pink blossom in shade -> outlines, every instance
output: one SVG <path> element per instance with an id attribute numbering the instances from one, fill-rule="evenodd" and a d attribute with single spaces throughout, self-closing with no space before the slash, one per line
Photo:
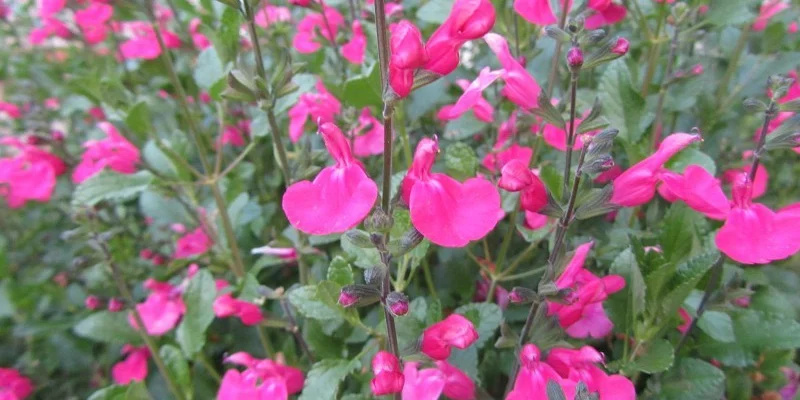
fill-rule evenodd
<path id="1" fill-rule="evenodd" d="M 321 235 L 343 232 L 356 226 L 364 219 L 372 208 L 377 198 L 377 185 L 370 179 L 361 163 L 353 156 L 348 142 L 338 127 L 332 123 L 324 123 L 320 125 L 319 131 L 329 153 L 335 161 L 335 165 L 324 168 L 312 181 L 303 181 L 297 182 L 288 187 L 282 199 L 282 206 L 290 223 L 297 229 L 308 234 Z"/>
<path id="2" fill-rule="evenodd" d="M 462 183 L 442 173 L 431 173 L 438 149 L 438 141 L 424 137 L 418 144 L 412 164 L 402 183 L 402 198 L 409 206 L 411 221 L 418 231 L 435 244 L 446 247 L 460 247 L 483 237 L 493 229 L 503 214 L 500 205 L 500 196 L 493 184 L 483 178 L 471 178 Z"/>
<path id="3" fill-rule="evenodd" d="M 230 145 L 234 147 L 243 147 L 246 143 L 243 133 L 237 126 L 227 125 L 223 130 L 222 136 L 219 137 L 219 142 L 218 146 Z"/>
<path id="4" fill-rule="evenodd" d="M 435 360 L 444 360 L 448 358 L 452 347 L 461 349 L 465 349 L 475 342 L 479 336 L 472 322 L 462 315 L 456 314 L 451 314 L 445 319 L 430 326 L 423 331 L 421 342 L 421 352 Z"/>
<path id="5" fill-rule="evenodd" d="M 121 311 L 124 305 L 121 300 L 120 300 L 116 298 L 110 298 L 107 307 L 108 311 L 113 312 L 117 312 Z"/>
<path id="6" fill-rule="evenodd" d="M 289 3 L 300 7 L 308 7 L 312 4 L 312 0 L 290 0 Z"/>
<path id="7" fill-rule="evenodd" d="M 605 357 L 595 349 L 589 346 L 585 346 L 579 349 L 558 348 L 551 350 L 547 357 L 546 362 L 562 377 L 573 381 L 576 386 L 580 380 L 585 383 L 589 391 L 598 393 L 600 399 L 628 400 L 636 400 L 635 388 L 632 382 L 622 375 L 607 375 L 597 364 L 602 364 Z"/>
<path id="8" fill-rule="evenodd" d="M 611 49 L 611 52 L 617 54 L 621 56 L 627 54 L 630 44 L 627 39 L 622 37 L 618 37 L 614 45 Z"/>
<path id="9" fill-rule="evenodd" d="M 279 258 L 290 261 L 296 260 L 298 255 L 296 249 L 292 248 L 283 248 L 267 246 L 256 248 L 251 250 L 251 254 L 260 254 L 273 256 Z"/>
<path id="10" fill-rule="evenodd" d="M 52 196 L 56 183 L 56 173 L 48 163 L 32 163 L 26 160 L 21 155 L 14 158 L 0 158 L 0 197 L 4 198 L 10 208 L 21 208 L 29 201 L 48 202 Z"/>
<path id="11" fill-rule="evenodd" d="M 31 139 L 37 139 L 33 136 L 29 136 L 26 142 L 16 137 L 8 137 L 0 138 L 0 145 L 4 145 L 15 149 L 16 153 L 16 157 L 21 159 L 28 163 L 35 164 L 45 164 L 52 168 L 55 175 L 60 176 L 66 172 L 67 166 L 61 158 L 38 146 L 35 140 L 32 145 Z"/>
<path id="12" fill-rule="evenodd" d="M 38 0 L 38 15 L 42 18 L 46 18 L 51 17 L 61 11 L 66 6 L 67 0 Z"/>
<path id="13" fill-rule="evenodd" d="M 764 264 L 789 257 L 800 250 L 800 234 L 796 228 L 800 219 L 792 217 L 792 213 L 776 213 L 762 204 L 752 202 L 752 183 L 748 181 L 746 175 L 742 174 L 741 178 L 734 182 L 732 193 L 733 198 L 731 208 L 724 225 L 716 234 L 715 242 L 719 250 L 735 261 L 744 264 Z"/>
<path id="14" fill-rule="evenodd" d="M 107 167 L 121 174 L 131 174 L 136 172 L 136 166 L 140 160 L 140 153 L 138 149 L 121 135 L 113 125 L 107 122 L 99 122 L 98 127 L 108 136 L 104 139 L 100 140 L 89 140 L 84 145 L 85 150 L 82 156 L 81 162 L 77 166 L 73 172 L 72 179 L 74 183 L 80 183 L 95 175 Z"/>
<path id="15" fill-rule="evenodd" d="M 68 26 L 61 21 L 53 17 L 42 18 L 42 23 L 41 27 L 33 29 L 29 34 L 28 40 L 33 45 L 40 45 L 48 38 L 52 36 L 56 36 L 63 39 L 67 39 L 71 37 L 71 32 Z"/>
<path id="16" fill-rule="evenodd" d="M 204 254 L 206 252 L 213 246 L 213 242 L 211 239 L 201 226 L 186 234 L 177 240 L 174 256 L 172 257 L 178 259 L 185 259 Z"/>
<path id="17" fill-rule="evenodd" d="M 702 167 L 697 165 L 689 165 L 681 175 L 671 172 L 663 172 L 660 177 L 663 187 L 677 199 L 683 200 L 690 208 L 701 213 L 712 219 L 723 220 L 727 217 L 730 207 L 729 201 L 723 192 L 719 181 Z"/>
<path id="18" fill-rule="evenodd" d="M 238 400 L 242 399 L 265 400 L 287 400 L 289 396 L 288 389 L 286 383 L 283 379 L 276 377 L 268 378 L 262 381 L 255 376 L 247 373 L 241 373 L 237 370 L 231 369 L 226 372 L 222 380 L 217 396 L 217 400 Z"/>
<path id="19" fill-rule="evenodd" d="M 350 63 L 359 65 L 363 63 L 365 55 L 367 40 L 360 22 L 356 19 L 352 24 L 352 39 L 341 47 L 341 52 L 345 59 L 349 61 Z"/>
<path id="20" fill-rule="evenodd" d="M 525 211 L 525 220 L 524 225 L 527 229 L 534 230 L 540 229 L 546 226 L 549 220 L 548 216 L 541 214 L 533 212 Z"/>
<path id="21" fill-rule="evenodd" d="M 678 152 L 692 143 L 703 140 L 698 134 L 676 133 L 666 137 L 659 146 L 656 152 L 631 167 L 616 178 L 612 183 L 614 191 L 612 197 L 611 202 L 620 206 L 629 207 L 637 206 L 648 202 L 654 197 L 660 174 L 664 170 L 663 165 Z"/>
<path id="22" fill-rule="evenodd" d="M 600 9 L 595 9 L 595 12 L 585 19 L 585 28 L 590 30 L 599 28 L 604 26 L 611 25 L 621 22 L 627 14 L 627 9 L 622 5 L 615 4 L 608 1 L 600 3 L 607 3 L 607 7 Z"/>
<path id="23" fill-rule="evenodd" d="M 797 33 L 800 29 L 797 21 L 794 21 L 790 23 L 787 28 L 787 33 L 792 34 Z"/>
<path id="24" fill-rule="evenodd" d="M 784 400 L 789 399 L 795 399 L 800 388 L 800 373 L 790 367 L 781 367 L 781 371 L 783 372 L 787 382 L 779 391 L 780 394 Z"/>
<path id="25" fill-rule="evenodd" d="M 511 140 L 516 133 L 516 112 L 512 112 L 509 119 L 501 124 L 499 129 L 497 141 L 494 145 L 492 151 L 485 156 L 482 162 L 483 166 L 493 173 L 499 171 L 509 162 L 513 160 L 519 160 L 528 166 L 533 155 L 533 149 L 515 144 Z"/>
<path id="26" fill-rule="evenodd" d="M 470 83 L 464 80 L 458 80 L 457 84 L 465 91 L 455 104 L 450 107 L 443 108 L 438 115 L 440 119 L 449 120 L 456 119 L 469 110 L 473 110 L 475 117 L 480 120 L 487 122 L 493 122 L 494 118 L 494 108 L 482 95 L 483 91 L 503 74 L 504 70 L 491 71 L 489 67 L 486 67 L 480 71 L 479 75 L 474 81 Z"/>
<path id="27" fill-rule="evenodd" d="M 30 380 L 15 369 L 7 368 L 0 368 L 0 399 L 7 400 L 22 400 L 28 397 L 33 391 L 33 386 Z"/>
<path id="28" fill-rule="evenodd" d="M 199 18 L 193 18 L 189 24 L 189 32 L 191 36 L 193 44 L 198 50 L 202 50 L 207 48 L 211 46 L 211 42 L 204 34 L 200 32 L 199 28 L 202 22 Z"/>
<path id="29" fill-rule="evenodd" d="M 60 108 L 60 102 L 58 98 L 56 97 L 51 97 L 44 100 L 44 107 L 49 110 L 56 110 Z"/>
<path id="30" fill-rule="evenodd" d="M 309 92 L 301 94 L 296 104 L 290 109 L 288 114 L 290 120 L 289 131 L 289 135 L 292 142 L 296 143 L 302 135 L 305 124 L 310 118 L 320 124 L 328 122 L 334 122 L 336 116 L 341 110 L 341 103 L 330 93 L 326 89 L 322 81 L 318 81 L 316 85 L 317 93 Z"/>
<path id="31" fill-rule="evenodd" d="M 503 167 L 500 180 L 498 182 L 498 187 L 511 192 L 521 192 L 520 199 L 520 205 L 523 210 L 531 212 L 538 212 L 548 203 L 547 191 L 543 183 L 536 174 L 528 168 L 528 164 L 524 163 L 519 160 L 512 160 Z"/>
<path id="32" fill-rule="evenodd" d="M 372 368 L 374 376 L 370 384 L 372 392 L 375 396 L 382 396 L 390 394 L 399 393 L 403 390 L 404 382 L 404 376 L 401 370 L 400 362 L 396 356 L 386 351 L 380 351 L 372 358 Z"/>
<path id="33" fill-rule="evenodd" d="M 679 308 L 678 315 L 680 319 L 681 323 L 676 329 L 682 334 L 685 335 L 688 331 L 691 325 L 692 321 L 692 316 L 683 308 Z"/>
<path id="34" fill-rule="evenodd" d="M 444 374 L 439 370 L 435 368 L 418 369 L 418 363 L 414 362 L 405 362 L 403 373 L 405 383 L 402 387 L 402 399 L 407 400 L 438 400 L 443 392 L 446 381 Z"/>
<path id="35" fill-rule="evenodd" d="M 120 51 L 123 58 L 128 59 L 138 59 L 151 60 L 159 57 L 162 50 L 160 46 L 155 32 L 149 22 L 143 21 L 129 21 L 122 24 L 122 31 L 130 38 L 120 45 Z M 179 48 L 182 44 L 178 35 L 162 26 L 161 32 L 166 48 L 171 49 Z"/>
<path id="36" fill-rule="evenodd" d="M 435 364 L 437 368 L 441 371 L 445 379 L 445 384 L 443 390 L 443 394 L 449 398 L 455 400 L 471 400 L 475 399 L 475 385 L 469 376 L 459 369 L 445 361 L 436 361 Z"/>
<path id="37" fill-rule="evenodd" d="M 600 184 L 605 184 L 610 182 L 617 178 L 623 172 L 622 168 L 618 165 L 614 165 L 614 166 L 607 170 L 602 172 L 595 178 L 594 177 L 594 182 Z"/>
<path id="38" fill-rule="evenodd" d="M 235 316 L 240 319 L 244 325 L 249 326 L 256 325 L 263 320 L 263 315 L 261 312 L 260 307 L 255 304 L 233 298 L 231 294 L 227 293 L 216 298 L 213 304 L 213 309 L 216 316 L 221 318 Z"/>
<path id="39" fill-rule="evenodd" d="M 392 89 L 399 98 L 407 97 L 410 93 L 413 86 L 415 70 L 423 66 L 428 60 L 428 54 L 425 46 L 423 42 L 421 33 L 417 27 L 407 20 L 403 20 L 393 26 L 391 30 L 390 47 L 391 47 L 389 67 L 389 83 Z"/>
<path id="40" fill-rule="evenodd" d="M 558 21 L 554 11 L 551 7 L 549 0 L 515 0 L 513 4 L 514 10 L 527 21 L 532 24 L 543 26 L 554 24 Z M 562 4 L 565 2 L 562 0 Z"/>
<path id="41" fill-rule="evenodd" d="M 132 382 L 139 382 L 144 381 L 148 373 L 148 361 L 150 353 L 146 346 L 140 347 L 136 347 L 129 345 L 124 345 L 122 351 L 125 359 L 115 364 L 112 368 L 111 374 L 115 383 L 121 385 L 126 385 Z"/>
<path id="42" fill-rule="evenodd" d="M 76 11 L 74 16 L 75 22 L 81 29 L 88 44 L 96 44 L 104 41 L 107 35 L 108 27 L 108 22 L 113 15 L 113 7 L 107 4 L 94 2 L 84 9 Z"/>
<path id="43" fill-rule="evenodd" d="M 141 317 L 146 329 L 147 333 L 154 336 L 160 336 L 174 329 L 185 312 L 185 305 L 179 295 L 170 294 L 158 291 L 150 293 L 144 302 L 136 305 L 136 309 Z M 132 312 L 128 317 L 129 324 L 137 330 L 139 326 Z"/>
<path id="44" fill-rule="evenodd" d="M 268 359 L 257 359 L 244 352 L 237 352 L 225 358 L 225 362 L 247 367 L 240 375 L 246 382 L 267 381 L 271 379 L 278 379 L 285 383 L 287 393 L 291 395 L 299 392 L 303 389 L 304 379 L 302 372 L 298 369 L 284 365 L 278 362 Z M 273 399 L 267 396 L 264 400 Z"/>
<path id="45" fill-rule="evenodd" d="M 753 31 L 763 31 L 767 26 L 769 20 L 786 9 L 790 8 L 790 4 L 789 4 L 783 0 L 765 0 L 761 3 L 759 14 L 752 26 Z"/>
<path id="46" fill-rule="evenodd" d="M 561 151 L 566 151 L 567 147 L 567 138 L 570 127 L 570 123 L 568 120 L 564 130 L 550 124 L 546 124 L 542 133 L 544 141 L 549 145 Z M 599 130 L 591 131 L 581 134 L 577 134 L 577 128 L 583 120 L 582 118 L 576 118 L 576 129 L 573 150 L 579 150 L 584 146 L 583 137 L 588 136 L 593 136 L 600 132 Z M 588 112 L 584 114 L 588 116 Z"/>
<path id="47" fill-rule="evenodd" d="M 540 86 L 537 82 L 528 72 L 511 54 L 506 39 L 498 34 L 493 33 L 489 33 L 484 36 L 484 39 L 497 57 L 504 70 L 502 77 L 505 83 L 505 86 L 502 91 L 503 95 L 511 101 L 524 109 L 529 110 L 537 107 L 537 99 L 541 90 Z"/>
<path id="48" fill-rule="evenodd" d="M 263 28 L 266 28 L 275 23 L 279 22 L 290 21 L 291 19 L 291 14 L 288 8 L 280 6 L 267 5 L 255 14 L 255 23 Z"/>
<path id="49" fill-rule="evenodd" d="M 467 41 L 476 39 L 489 32 L 494 25 L 496 14 L 492 3 L 488 0 L 455 0 L 447 19 L 431 36 L 426 45 L 429 58 L 422 68 L 428 71 L 443 76 L 448 74 L 457 68 L 459 61 L 458 49 Z"/>
<path id="50" fill-rule="evenodd" d="M 0 101 L 0 115 L 4 114 L 11 119 L 17 119 L 21 118 L 22 114 L 19 107 L 12 103 Z"/>
<path id="51" fill-rule="evenodd" d="M 297 26 L 297 31 L 293 40 L 293 45 L 296 51 L 302 54 L 308 54 L 316 52 L 321 48 L 324 41 L 330 42 L 335 41 L 340 26 L 345 22 L 343 16 L 333 7 L 324 6 L 324 12 L 327 19 L 327 25 L 321 13 L 309 13 L 300 22 Z M 323 38 L 318 38 L 319 34 Z"/>
<path id="52" fill-rule="evenodd" d="M 506 398 L 506 400 L 518 400 L 547 399 L 547 383 L 551 381 L 558 383 L 569 399 L 574 397 L 576 383 L 563 378 L 549 365 L 541 360 L 541 354 L 539 349 L 533 344 L 526 344 L 520 352 L 520 369 L 517 375 L 513 388 Z"/>
<path id="53" fill-rule="evenodd" d="M 548 302 L 548 315 L 558 315 L 559 322 L 569 336 L 577 338 L 584 338 L 589 337 L 600 338 L 606 336 L 614 326 L 603 309 L 602 302 L 610 295 L 622 289 L 625 285 L 624 279 L 617 275 L 611 275 L 600 278 L 584 268 L 584 262 L 594 242 L 589 242 L 579 246 L 563 272 L 556 281 L 558 289 L 572 289 L 569 305 L 552 302 Z"/>
<path id="54" fill-rule="evenodd" d="M 92 295 L 88 296 L 87 296 L 84 302 L 85 307 L 89 310 L 94 310 L 98 309 L 101 305 L 101 301 L 100 300 L 97 296 Z"/>
<path id="55" fill-rule="evenodd" d="M 473 296 L 473 302 L 484 302 L 487 298 L 490 286 L 490 280 L 483 275 L 476 281 L 476 287 Z M 505 310 L 510 302 L 509 291 L 498 284 L 495 289 L 495 293 L 494 300 L 501 310 Z"/>
<path id="56" fill-rule="evenodd" d="M 368 107 L 364 107 L 358 119 L 358 125 L 347 134 L 353 138 L 353 153 L 359 157 L 365 157 L 382 154 L 384 145 L 383 140 L 383 133 L 384 127 L 378 119 L 374 117 Z"/>

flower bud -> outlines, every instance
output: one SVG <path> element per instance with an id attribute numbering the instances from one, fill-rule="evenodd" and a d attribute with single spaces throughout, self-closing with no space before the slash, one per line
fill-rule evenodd
<path id="1" fill-rule="evenodd" d="M 524 304 L 531 303 L 540 299 L 540 298 L 536 292 L 530 289 L 522 287 L 514 287 L 510 293 L 509 299 L 512 303 L 519 304 Z"/>
<path id="2" fill-rule="evenodd" d="M 371 232 L 378 232 L 383 233 L 387 232 L 391 229 L 393 222 L 391 217 L 385 212 L 381 209 L 377 208 L 369 217 L 365 223 L 367 230 Z"/>
<path id="3" fill-rule="evenodd" d="M 95 310 L 99 308 L 100 306 L 100 301 L 98 297 L 93 295 L 91 295 L 86 298 L 84 303 L 86 308 L 90 310 Z"/>
<path id="4" fill-rule="evenodd" d="M 63 132 L 59 130 L 54 130 L 51 132 L 51 136 L 54 141 L 60 142 L 64 140 L 65 136 Z"/>
<path id="5" fill-rule="evenodd" d="M 583 53 L 581 49 L 576 46 L 572 46 L 568 51 L 566 56 L 567 62 L 571 70 L 578 70 L 583 65 L 584 61 Z"/>
<path id="6" fill-rule="evenodd" d="M 386 299 L 386 302 L 389 310 L 393 315 L 398 316 L 403 316 L 407 314 L 409 310 L 409 304 L 407 296 L 401 293 L 397 292 L 390 292 Z"/>
<path id="7" fill-rule="evenodd" d="M 148 249 L 142 249 L 139 254 L 139 257 L 144 260 L 149 260 L 153 257 L 153 253 L 152 250 Z"/>
<path id="8" fill-rule="evenodd" d="M 356 246 L 362 248 L 373 248 L 375 247 L 370 238 L 370 235 L 363 231 L 354 229 L 348 231 L 344 234 L 348 240 Z"/>
<path id="9" fill-rule="evenodd" d="M 561 43 L 565 43 L 571 40 L 570 34 L 566 32 L 557 26 L 552 25 L 545 28 L 545 32 L 547 36 Z"/>
<path id="10" fill-rule="evenodd" d="M 743 102 L 743 106 L 747 112 L 753 113 L 762 112 L 766 111 L 768 107 L 764 102 L 755 98 L 746 98 Z"/>
<path id="11" fill-rule="evenodd" d="M 109 301 L 107 307 L 108 311 L 113 312 L 118 312 L 122 310 L 124 305 L 121 300 L 112 297 Z"/>
<path id="12" fill-rule="evenodd" d="M 380 300 L 380 293 L 377 287 L 372 285 L 363 285 L 357 284 L 355 285 L 349 285 L 342 288 L 339 296 L 338 303 L 344 307 L 350 307 L 352 306 L 359 307 L 371 304 Z"/>
<path id="13" fill-rule="evenodd" d="M 369 285 L 374 285 L 376 286 L 382 284 L 384 278 L 386 273 L 386 269 L 382 265 L 378 265 L 371 268 L 366 269 L 364 272 L 364 276 L 365 282 Z"/>
<path id="14" fill-rule="evenodd" d="M 611 49 L 611 52 L 620 56 L 624 55 L 628 52 L 629 48 L 629 42 L 626 38 L 618 37 L 615 42 Z"/>

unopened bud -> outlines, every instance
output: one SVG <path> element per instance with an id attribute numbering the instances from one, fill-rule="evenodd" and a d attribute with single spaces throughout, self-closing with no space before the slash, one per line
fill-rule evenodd
<path id="1" fill-rule="evenodd" d="M 393 256 L 398 257 L 403 255 L 414 249 L 418 245 L 421 243 L 424 237 L 418 230 L 412 227 L 400 238 L 391 240 L 388 247 Z"/>
<path id="2" fill-rule="evenodd" d="M 768 107 L 763 101 L 753 98 L 746 98 L 743 102 L 743 106 L 747 112 L 754 113 L 762 112 L 766 111 Z"/>
<path id="3" fill-rule="evenodd" d="M 567 24 L 567 29 L 569 33 L 574 34 L 578 32 L 582 29 L 584 25 L 585 19 L 584 17 L 579 15 L 579 16 L 569 21 L 568 26 Z"/>
<path id="4" fill-rule="evenodd" d="M 602 29 L 597 29 L 589 32 L 587 36 L 589 42 L 594 43 L 598 43 L 604 39 L 607 35 L 607 34 L 606 30 Z"/>
<path id="5" fill-rule="evenodd" d="M 387 232 L 391 229 L 392 225 L 392 218 L 385 212 L 382 209 L 378 208 L 369 216 L 365 224 L 365 225 L 370 232 L 379 232 L 383 233 Z"/>
<path id="6" fill-rule="evenodd" d="M 357 284 L 355 285 L 349 285 L 342 288 L 339 296 L 338 303 L 344 307 L 353 307 L 351 306 L 359 307 L 371 304 L 380 300 L 380 293 L 377 287 L 372 285 L 363 285 Z"/>
<path id="7" fill-rule="evenodd" d="M 565 43 L 571 40 L 570 35 L 562 29 L 554 25 L 545 27 L 545 32 L 547 36 L 561 43 Z"/>
<path id="8" fill-rule="evenodd" d="M 386 273 L 386 269 L 382 265 L 378 265 L 371 268 L 366 269 L 364 272 L 364 276 L 365 282 L 369 285 L 378 285 L 382 284 L 384 278 Z"/>
<path id="9" fill-rule="evenodd" d="M 768 86 L 771 92 L 771 98 L 776 101 L 783 97 L 787 94 L 789 88 L 793 82 L 792 78 L 781 75 L 776 74 L 769 77 L 768 80 Z"/>
<path id="10" fill-rule="evenodd" d="M 580 69 L 584 62 L 584 58 L 582 50 L 576 46 L 572 46 L 568 51 L 566 56 L 567 62 L 571 70 L 575 70 Z"/>
<path id="11" fill-rule="evenodd" d="M 612 156 L 608 154 L 602 154 L 591 158 L 586 161 L 581 168 L 580 172 L 592 175 L 606 171 L 611 168 L 615 165 L 615 163 Z"/>
<path id="12" fill-rule="evenodd" d="M 60 142 L 64 140 L 65 136 L 63 132 L 59 130 L 53 130 L 51 133 L 51 138 L 55 141 Z"/>
<path id="13" fill-rule="evenodd" d="M 540 300 L 540 296 L 533 290 L 523 287 L 514 287 L 509 295 L 509 299 L 512 303 L 519 304 L 525 304 Z"/>
<path id="14" fill-rule="evenodd" d="M 119 299 L 115 298 L 112 297 L 109 301 L 107 307 L 108 311 L 113 312 L 118 312 L 122 310 L 124 305 Z"/>
<path id="15" fill-rule="evenodd" d="M 611 52 L 621 56 L 627 54 L 629 47 L 629 41 L 625 38 L 621 37 L 617 37 L 615 42 L 611 49 Z"/>
<path id="16" fill-rule="evenodd" d="M 84 303 L 86 308 L 90 310 L 95 310 L 99 308 L 100 306 L 100 300 L 97 296 L 91 295 L 86 298 Z"/>
<path id="17" fill-rule="evenodd" d="M 348 240 L 356 246 L 362 248 L 373 248 L 375 247 L 370 238 L 370 235 L 363 231 L 354 229 L 348 231 L 344 234 Z"/>
<path id="18" fill-rule="evenodd" d="M 386 302 L 390 312 L 396 316 L 403 316 L 407 314 L 409 310 L 409 304 L 407 296 L 402 293 L 396 292 L 390 292 L 386 299 Z"/>
<path id="19" fill-rule="evenodd" d="M 139 257 L 144 260 L 150 260 L 153 256 L 154 255 L 151 249 L 142 249 L 139 253 Z"/>

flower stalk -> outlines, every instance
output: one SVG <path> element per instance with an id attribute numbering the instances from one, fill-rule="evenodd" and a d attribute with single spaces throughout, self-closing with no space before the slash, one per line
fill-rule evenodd
<path id="1" fill-rule="evenodd" d="M 680 31 L 678 23 L 676 24 L 674 30 L 673 36 L 671 40 L 669 53 L 663 79 L 662 80 L 656 110 L 656 115 L 653 127 L 652 142 L 652 148 L 655 150 L 660 142 L 663 130 L 663 116 L 664 112 L 663 108 L 667 93 L 671 82 L 676 56 L 677 50 L 679 46 L 678 40 Z"/>

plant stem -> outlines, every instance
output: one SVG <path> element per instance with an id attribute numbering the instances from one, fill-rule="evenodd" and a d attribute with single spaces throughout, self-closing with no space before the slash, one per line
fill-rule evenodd
<path id="1" fill-rule="evenodd" d="M 547 89 L 546 93 L 548 98 L 551 97 L 555 82 L 557 80 L 558 70 L 558 66 L 561 59 L 562 45 L 561 41 L 557 41 L 553 58 L 551 62 L 551 68 L 548 77 Z M 569 8 L 562 6 L 558 27 L 563 30 L 566 24 Z M 539 133 L 541 136 L 541 130 L 543 130 L 544 125 L 543 123 Z"/>
<path id="2" fill-rule="evenodd" d="M 495 267 L 498 270 L 503 267 L 503 263 L 504 264 L 507 257 L 507 253 L 513 237 L 516 230 L 516 222 L 519 211 L 519 205 L 512 212 L 510 216 L 510 221 L 511 225 L 505 236 L 501 245 L 500 250 Z"/>
<path id="3" fill-rule="evenodd" d="M 759 137 L 757 146 L 753 154 L 753 160 L 748 175 L 748 182 L 750 183 L 754 182 L 756 173 L 760 162 L 760 159 L 766 139 L 768 127 L 775 113 L 775 104 L 774 100 L 771 100 L 764 114 L 764 120 Z"/>
<path id="4" fill-rule="evenodd" d="M 707 283 L 704 294 L 697 308 L 697 316 L 693 318 L 688 328 L 681 338 L 678 344 L 675 348 L 675 355 L 677 356 L 682 348 L 685 344 L 691 332 L 697 324 L 705 311 L 708 302 L 714 289 L 718 284 L 721 276 L 724 257 L 720 256 L 712 267 L 711 274 Z M 634 356 L 636 353 L 634 350 Z"/>
<path id="5" fill-rule="evenodd" d="M 256 325 L 255 328 L 258 334 L 259 340 L 265 352 L 267 358 L 271 357 L 275 353 L 267 337 L 263 327 L 260 325 Z"/>
<path id="6" fill-rule="evenodd" d="M 209 374 L 217 383 L 221 383 L 221 377 L 219 373 L 205 354 L 201 350 L 198 354 L 196 358 L 199 363 L 202 364 Z"/>
<path id="7" fill-rule="evenodd" d="M 571 72 L 570 87 L 570 117 L 567 141 L 564 170 L 563 175 L 563 187 L 562 196 L 566 194 L 569 182 L 571 166 L 571 161 L 574 143 L 575 139 L 574 134 L 575 130 L 576 108 L 576 103 L 578 79 L 578 72 Z"/>
<path id="8" fill-rule="evenodd" d="M 659 12 L 655 35 L 649 32 L 649 26 L 648 29 L 647 36 L 651 45 L 648 50 L 648 63 L 644 77 L 642 81 L 642 86 L 641 90 L 642 96 L 646 98 L 650 88 L 650 84 L 655 73 L 656 66 L 662 43 L 660 39 L 661 32 L 665 18 L 661 8 Z M 637 1 L 632 2 L 638 6 Z M 644 22 L 644 26 L 648 26 L 646 22 Z M 640 9 L 639 12 L 641 14 Z"/>
<path id="9" fill-rule="evenodd" d="M 422 261 L 422 267 L 427 287 L 430 294 L 434 299 L 438 299 L 438 298 L 430 269 L 429 263 L 425 257 Z"/>
<path id="10" fill-rule="evenodd" d="M 718 86 L 718 89 L 716 95 L 716 99 L 723 99 L 728 89 L 728 87 L 733 76 L 737 69 L 740 58 L 746 46 L 750 31 L 750 26 L 744 26 L 735 47 L 727 68 L 726 72 Z"/>
<path id="11" fill-rule="evenodd" d="M 651 147 L 655 149 L 659 145 L 663 130 L 662 124 L 663 120 L 663 107 L 670 83 L 672 77 L 678 45 L 678 39 L 680 31 L 678 26 L 676 24 L 670 46 L 667 64 L 661 84 L 656 111 L 656 116 L 653 128 L 652 143 Z"/>
<path id="12" fill-rule="evenodd" d="M 307 343 L 303 337 L 300 331 L 293 314 L 290 306 L 285 298 L 281 298 L 280 303 L 286 317 L 290 324 L 290 325 L 287 329 L 293 334 L 296 340 L 307 357 L 310 363 L 313 364 L 315 361 L 314 357 Z"/>

